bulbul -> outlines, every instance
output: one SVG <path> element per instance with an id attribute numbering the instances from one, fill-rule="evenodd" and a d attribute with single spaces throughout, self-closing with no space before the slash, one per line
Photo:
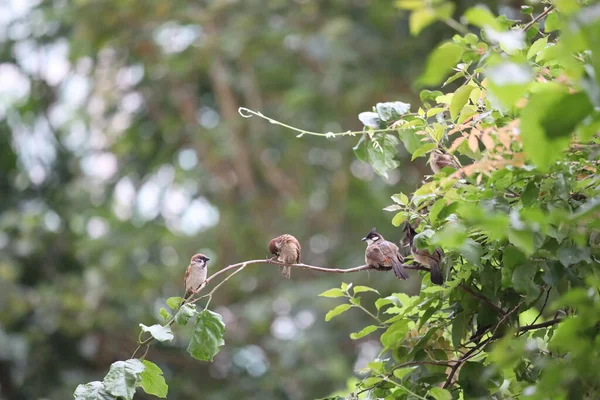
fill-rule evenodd
<path id="1" fill-rule="evenodd" d="M 269 243 L 269 252 L 277 257 L 277 261 L 288 264 L 297 264 L 301 262 L 301 246 L 297 239 L 293 236 L 288 234 L 284 234 L 273 239 Z M 285 265 L 282 270 L 282 275 L 289 279 L 291 275 L 291 267 Z"/>
<path id="2" fill-rule="evenodd" d="M 203 254 L 197 254 L 192 257 L 189 265 L 186 270 L 184 281 L 185 291 L 184 300 L 195 294 L 203 287 L 207 276 L 207 262 L 211 259 Z"/>
<path id="3" fill-rule="evenodd" d="M 456 161 L 451 155 L 446 153 L 442 150 L 438 148 L 430 153 L 429 163 L 432 170 L 434 174 L 436 174 L 441 171 L 444 167 L 451 167 L 455 169 L 459 169 L 459 166 Z"/>
<path id="4" fill-rule="evenodd" d="M 426 249 L 420 249 L 415 246 L 414 239 L 416 232 L 410 223 L 406 222 L 406 231 L 409 241 L 411 253 L 415 261 L 430 268 L 430 276 L 432 283 L 439 285 L 443 285 L 443 278 L 441 268 L 441 262 L 444 254 L 440 248 L 436 248 L 432 254 Z"/>
<path id="5" fill-rule="evenodd" d="M 365 253 L 365 263 L 369 266 L 376 268 L 392 269 L 398 279 L 408 279 L 408 275 L 403 266 L 404 259 L 397 246 L 393 243 L 385 240 L 381 235 L 377 233 L 374 227 L 362 240 L 368 243 Z"/>

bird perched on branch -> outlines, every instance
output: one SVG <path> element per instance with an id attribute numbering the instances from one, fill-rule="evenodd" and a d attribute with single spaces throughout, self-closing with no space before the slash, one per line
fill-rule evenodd
<path id="1" fill-rule="evenodd" d="M 276 260 L 286 264 L 297 264 L 301 262 L 301 246 L 297 239 L 293 236 L 288 234 L 284 234 L 272 239 L 269 243 L 269 252 L 273 255 L 277 257 Z M 291 275 L 291 267 L 285 265 L 282 269 L 282 275 L 289 279 Z"/>
<path id="2" fill-rule="evenodd" d="M 405 230 L 409 241 L 411 253 L 415 261 L 430 268 L 430 276 L 432 283 L 439 285 L 443 285 L 443 278 L 441 268 L 441 263 L 443 256 L 443 252 L 440 248 L 436 248 L 432 253 L 425 249 L 421 249 L 417 248 L 414 242 L 414 239 L 416 232 L 410 223 L 407 220 Z"/>
<path id="3" fill-rule="evenodd" d="M 429 163 L 432 170 L 434 174 L 436 174 L 441 171 L 444 167 L 450 167 L 455 169 L 459 169 L 459 165 L 451 154 L 445 153 L 442 149 L 438 147 L 438 149 L 434 150 L 430 153 Z"/>
<path id="4" fill-rule="evenodd" d="M 207 276 L 207 262 L 211 259 L 203 254 L 197 254 L 192 257 L 189 265 L 186 270 L 184 281 L 185 291 L 184 300 L 195 294 L 203 287 Z"/>
<path id="5" fill-rule="evenodd" d="M 365 252 L 365 262 L 369 267 L 377 268 L 392 269 L 398 279 L 408 279 L 408 275 L 403 265 L 404 259 L 397 246 L 393 243 L 386 240 L 373 228 L 362 240 L 367 242 L 368 245 Z"/>

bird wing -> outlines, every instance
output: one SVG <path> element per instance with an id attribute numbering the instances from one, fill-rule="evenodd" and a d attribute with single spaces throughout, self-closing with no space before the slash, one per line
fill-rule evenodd
<path id="1" fill-rule="evenodd" d="M 380 247 L 375 244 L 367 246 L 365 257 L 367 265 L 378 267 L 383 266 L 389 266 L 391 265 L 389 261 L 387 263 L 384 255 Z"/>
<path id="2" fill-rule="evenodd" d="M 397 277 L 400 279 L 408 279 L 408 275 L 403 265 L 403 257 L 399 251 L 399 249 L 393 242 L 384 241 L 379 244 L 383 255 L 387 262 L 389 259 L 389 264 Z"/>

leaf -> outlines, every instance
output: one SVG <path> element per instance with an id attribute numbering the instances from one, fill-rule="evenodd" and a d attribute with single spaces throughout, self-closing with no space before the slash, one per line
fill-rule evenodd
<path id="1" fill-rule="evenodd" d="M 402 206 L 395 204 L 392 205 L 388 206 L 382 209 L 385 211 L 392 212 L 394 212 L 405 209 Z"/>
<path id="2" fill-rule="evenodd" d="M 516 292 L 535 298 L 538 294 L 539 290 L 534 282 L 534 279 L 536 275 L 538 270 L 538 266 L 536 264 L 527 263 L 521 264 L 516 267 L 513 272 L 512 281 L 513 287 Z"/>
<path id="3" fill-rule="evenodd" d="M 399 137 L 403 144 L 405 148 L 410 154 L 414 153 L 417 149 L 421 147 L 422 144 L 420 136 L 416 134 L 414 130 L 404 129 L 399 131 Z"/>
<path id="4" fill-rule="evenodd" d="M 425 7 L 414 11 L 410 14 L 409 23 L 410 31 L 411 35 L 416 36 L 425 28 L 437 20 L 437 17 L 433 10 L 429 7 Z"/>
<path id="5" fill-rule="evenodd" d="M 533 75 L 529 66 L 525 64 L 508 61 L 492 66 L 486 69 L 485 74 L 489 78 L 488 89 L 489 93 L 500 102 L 502 106 L 509 108 L 513 107 L 517 101 L 523 97 L 533 79 Z"/>
<path id="6" fill-rule="evenodd" d="M 531 205 L 536 201 L 537 201 L 539 190 L 535 182 L 536 181 L 530 181 L 527 185 L 521 196 L 521 200 L 523 204 L 523 205 L 527 207 Z"/>
<path id="7" fill-rule="evenodd" d="M 166 301 L 166 303 L 170 308 L 174 310 L 178 310 L 180 306 L 183 301 L 183 298 L 179 297 L 169 297 Z"/>
<path id="8" fill-rule="evenodd" d="M 395 322 L 382 334 L 380 339 L 382 344 L 387 348 L 391 348 L 395 347 L 396 343 L 403 339 L 408 332 L 408 320 L 401 320 Z"/>
<path id="9" fill-rule="evenodd" d="M 381 122 L 378 114 L 374 112 L 363 112 L 358 115 L 358 119 L 362 122 L 364 126 L 372 128 L 378 128 Z"/>
<path id="10" fill-rule="evenodd" d="M 547 44 L 548 40 L 548 37 L 542 37 L 533 43 L 529 49 L 527 53 L 527 58 L 530 59 L 534 57 L 543 49 L 544 49 Z"/>
<path id="11" fill-rule="evenodd" d="M 474 239 L 467 238 L 459 250 L 460 254 L 470 263 L 476 266 L 481 266 L 481 258 L 483 253 L 483 249 L 481 245 L 473 240 Z"/>
<path id="12" fill-rule="evenodd" d="M 467 103 L 469 99 L 469 95 L 470 95 L 474 88 L 473 86 L 465 85 L 456 90 L 452 98 L 450 106 L 450 112 L 452 120 L 456 120 L 459 114 L 462 109 Z"/>
<path id="13" fill-rule="evenodd" d="M 466 334 L 467 320 L 467 315 L 465 311 L 455 314 L 452 324 L 452 343 L 455 348 L 460 348 L 462 344 L 462 340 Z"/>
<path id="14" fill-rule="evenodd" d="M 343 290 L 342 290 L 338 288 L 333 288 L 321 293 L 321 294 L 318 295 L 322 297 L 335 298 L 342 297 L 346 296 L 346 295 Z"/>
<path id="15" fill-rule="evenodd" d="M 446 42 L 437 48 L 429 55 L 425 69 L 425 71 L 420 78 L 420 84 L 428 86 L 439 85 L 452 69 L 458 64 L 464 51 L 463 47 L 457 44 L 450 42 Z"/>
<path id="16" fill-rule="evenodd" d="M 399 212 L 393 217 L 392 222 L 392 224 L 396 227 L 398 227 L 407 219 L 409 214 L 406 212 Z"/>
<path id="17" fill-rule="evenodd" d="M 437 144 L 433 143 L 426 143 L 420 147 L 412 154 L 411 161 L 414 161 L 416 158 L 424 156 L 424 155 L 438 147 Z"/>
<path id="18" fill-rule="evenodd" d="M 391 199 L 395 202 L 402 205 L 407 205 L 409 202 L 408 196 L 406 194 L 402 193 L 398 193 L 391 196 Z"/>
<path id="19" fill-rule="evenodd" d="M 397 152 L 396 147 L 399 143 L 398 139 L 392 135 L 385 135 L 378 139 L 379 146 L 376 146 L 372 139 L 367 147 L 367 152 L 368 160 L 375 172 L 379 175 L 387 178 L 387 171 L 398 167 L 399 163 L 394 158 Z"/>
<path id="20" fill-rule="evenodd" d="M 574 130 L 576 126 L 591 110 L 589 100 L 586 95 L 581 93 L 572 95 L 565 89 L 553 86 L 547 86 L 544 90 L 540 90 L 532 95 L 522 112 L 521 125 L 521 131 L 523 146 L 528 158 L 539 168 L 543 171 L 547 170 L 551 163 L 560 157 L 563 149 L 569 145 L 570 135 Z"/>
<path id="21" fill-rule="evenodd" d="M 591 262 L 591 250 L 589 247 L 579 248 L 571 244 L 567 241 L 564 241 L 557 253 L 558 258 L 562 265 L 566 267 L 569 267 L 580 262 L 585 261 L 589 263 Z"/>
<path id="22" fill-rule="evenodd" d="M 215 355 L 220 351 L 220 347 L 224 345 L 224 339 L 225 325 L 220 314 L 208 310 L 204 310 L 198 314 L 194 327 L 193 334 L 187 349 L 188 353 L 195 359 L 206 361 L 212 361 Z"/>
<path id="23" fill-rule="evenodd" d="M 510 243 L 514 245 L 522 251 L 528 256 L 532 254 L 534 250 L 534 242 L 533 233 L 527 230 L 523 230 L 509 229 L 508 234 L 508 238 Z"/>
<path id="24" fill-rule="evenodd" d="M 544 26 L 544 30 L 546 33 L 562 29 L 563 23 L 563 21 L 560 15 L 555 10 L 547 15 Z"/>
<path id="25" fill-rule="evenodd" d="M 145 325 L 140 323 L 139 325 L 143 332 L 148 332 L 157 340 L 161 342 L 173 340 L 173 335 L 170 326 L 164 326 L 157 324 L 150 326 L 149 327 Z"/>
<path id="26" fill-rule="evenodd" d="M 379 328 L 378 327 L 373 325 L 371 325 L 364 328 L 360 331 L 356 333 L 351 333 L 350 336 L 351 339 L 356 340 L 366 336 L 375 331 Z"/>
<path id="27" fill-rule="evenodd" d="M 163 318 L 163 322 L 168 322 L 172 317 L 171 313 L 167 311 L 164 307 L 161 307 L 159 314 Z"/>
<path id="28" fill-rule="evenodd" d="M 75 400 L 115 400 L 117 399 L 106 391 L 102 382 L 98 381 L 94 381 L 86 384 L 82 384 L 78 385 L 73 395 Z"/>
<path id="29" fill-rule="evenodd" d="M 430 388 L 427 394 L 432 397 L 436 400 L 451 400 L 452 398 L 451 394 L 448 390 L 437 387 Z"/>
<path id="30" fill-rule="evenodd" d="M 468 9 L 464 14 L 464 18 L 471 24 L 476 26 L 480 28 L 489 27 L 497 31 L 501 30 L 502 27 L 495 17 L 487 8 L 480 6 Z"/>
<path id="31" fill-rule="evenodd" d="M 352 307 L 350 304 L 341 304 L 328 312 L 325 317 L 325 321 L 329 321 L 336 316 L 337 316 L 343 313 Z"/>
<path id="32" fill-rule="evenodd" d="M 354 293 L 355 295 L 362 292 L 374 292 L 378 294 L 380 293 L 375 289 L 365 286 L 360 286 L 360 285 L 354 287 Z"/>
<path id="33" fill-rule="evenodd" d="M 476 134 L 472 132 L 468 139 L 468 145 L 469 149 L 473 152 L 477 152 L 479 150 L 479 146 Z"/>
<path id="34" fill-rule="evenodd" d="M 377 113 L 379 117 L 382 121 L 390 121 L 398 119 L 403 115 L 407 113 L 410 109 L 410 104 L 397 101 L 398 102 L 393 102 L 377 103 L 376 106 Z"/>
<path id="35" fill-rule="evenodd" d="M 155 364 L 147 360 L 143 360 L 142 363 L 144 364 L 145 368 L 141 375 L 141 380 L 140 385 L 144 391 L 148 394 L 153 395 L 160 398 L 167 398 L 168 387 L 163 376 L 162 370 Z"/>
<path id="36" fill-rule="evenodd" d="M 367 134 L 363 134 L 360 138 L 356 145 L 353 148 L 354 153 L 357 158 L 361 161 L 366 163 L 368 162 L 367 147 L 367 139 L 365 139 L 369 136 Z"/>
<path id="37" fill-rule="evenodd" d="M 195 304 L 184 304 L 177 313 L 175 317 L 175 322 L 179 325 L 185 326 L 192 317 L 194 317 L 197 313 Z"/>
<path id="38" fill-rule="evenodd" d="M 106 390 L 107 391 L 114 396 L 123 398 L 126 400 L 131 400 L 134 396 L 136 388 L 141 378 L 141 374 L 145 369 L 144 364 L 137 359 L 130 359 L 126 361 L 118 361 L 112 364 L 109 371 L 102 382 Z"/>

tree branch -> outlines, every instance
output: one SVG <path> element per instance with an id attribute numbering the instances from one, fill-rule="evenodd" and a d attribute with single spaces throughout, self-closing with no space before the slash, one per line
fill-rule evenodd
<path id="1" fill-rule="evenodd" d="M 526 31 L 531 28 L 534 24 L 538 22 L 545 17 L 552 11 L 554 10 L 554 6 L 549 6 L 541 13 L 526 25 L 523 27 L 523 31 Z"/>

